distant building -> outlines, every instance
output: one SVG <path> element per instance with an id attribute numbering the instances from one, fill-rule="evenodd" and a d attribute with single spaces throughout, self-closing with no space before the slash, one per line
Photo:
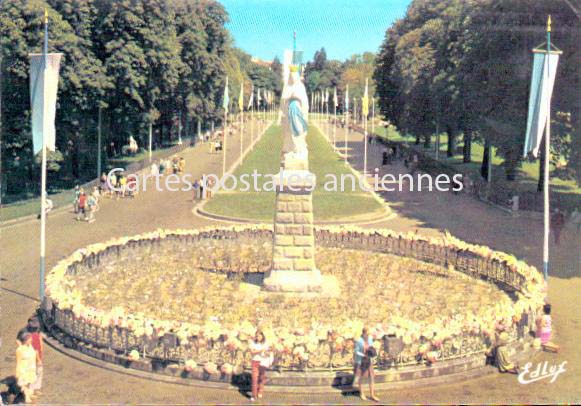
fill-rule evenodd
<path id="1" fill-rule="evenodd" d="M 265 67 L 270 68 L 272 64 L 272 61 L 267 61 L 257 58 L 254 57 L 250 60 L 254 63 L 261 66 Z"/>

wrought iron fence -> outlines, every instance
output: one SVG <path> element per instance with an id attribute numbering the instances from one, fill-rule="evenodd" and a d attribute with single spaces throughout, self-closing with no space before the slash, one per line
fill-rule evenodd
<path id="1" fill-rule="evenodd" d="M 174 331 L 163 332 L 154 330 L 153 336 L 137 336 L 128 328 L 117 325 L 114 321 L 107 327 L 102 326 L 95 320 L 78 317 L 73 311 L 61 309 L 49 299 L 43 306 L 43 316 L 47 325 L 66 334 L 69 340 L 96 348 L 126 354 L 133 350 L 154 361 L 172 362 L 182 364 L 190 358 L 200 364 L 210 361 L 219 364 L 228 363 L 249 367 L 251 356 L 247 348 L 229 348 L 225 335 L 213 341 L 200 336 L 189 337 L 182 342 Z M 317 243 L 322 246 L 350 249 L 362 249 L 412 258 L 446 267 L 452 266 L 457 270 L 471 276 L 485 279 L 510 292 L 522 290 L 525 284 L 525 277 L 518 273 L 504 262 L 451 246 L 431 244 L 427 241 L 407 239 L 402 237 L 352 231 L 339 233 L 317 228 L 315 236 Z M 385 336 L 376 361 L 378 368 L 387 368 L 393 365 L 409 365 L 436 360 L 440 361 L 482 353 L 490 344 L 490 337 L 481 331 L 468 331 L 462 335 L 443 341 L 437 347 L 430 344 L 427 352 L 417 350 L 430 339 L 423 337 L 418 341 L 405 345 L 401 338 Z M 110 246 L 99 252 L 87 255 L 80 261 L 69 266 L 67 273 L 73 275 L 99 266 L 115 257 L 123 255 L 124 250 L 139 247 L 148 247 L 154 249 L 164 241 L 173 241 L 185 244 L 192 244 L 202 239 L 237 239 L 241 237 L 260 238 L 272 238 L 272 232 L 264 229 L 249 229 L 240 231 L 217 229 L 190 235 L 175 235 L 130 241 L 123 245 Z M 273 369 L 292 370 L 342 368 L 352 368 L 354 341 L 346 340 L 340 344 L 332 337 L 319 341 L 316 351 L 309 352 L 307 359 L 294 355 L 295 348 L 306 345 L 301 343 L 276 353 Z M 513 338 L 523 337 L 533 317 L 524 313 L 516 325 L 510 326 L 509 331 Z"/>

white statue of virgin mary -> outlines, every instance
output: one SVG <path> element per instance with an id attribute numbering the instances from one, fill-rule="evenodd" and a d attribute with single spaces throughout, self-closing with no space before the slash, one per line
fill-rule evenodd
<path id="1" fill-rule="evenodd" d="M 285 78 L 281 99 L 282 121 L 284 142 L 283 146 L 284 162 L 299 161 L 308 162 L 308 153 L 306 139 L 308 128 L 308 113 L 309 109 L 307 93 L 299 71 L 298 66 L 291 65 L 289 71 L 288 77 Z"/>

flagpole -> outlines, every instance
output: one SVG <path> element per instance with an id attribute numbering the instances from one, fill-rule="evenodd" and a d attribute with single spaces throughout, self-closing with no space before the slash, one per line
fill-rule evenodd
<path id="1" fill-rule="evenodd" d="M 365 119 L 364 126 L 364 168 L 363 172 L 364 178 L 367 174 L 367 149 L 368 151 L 367 144 L 368 144 L 367 140 L 368 136 L 367 127 L 367 122 Z"/>
<path id="2" fill-rule="evenodd" d="M 46 199 L 47 165 L 46 138 L 47 124 L 46 122 L 47 112 L 45 107 L 43 114 L 43 126 L 42 149 L 41 176 L 41 219 L 40 242 L 40 255 L 39 264 L 40 278 L 39 295 L 41 303 L 43 302 L 45 295 L 45 268 L 46 246 Z M 43 83 L 46 83 L 48 66 L 48 12 L 45 8 L 44 31 L 43 60 L 43 77 L 44 75 Z M 46 95 L 43 102 L 46 107 Z"/>
<path id="3" fill-rule="evenodd" d="M 373 97 L 372 100 L 372 124 L 371 132 L 373 136 L 375 133 L 375 97 Z"/>
<path id="4" fill-rule="evenodd" d="M 368 81 L 366 78 L 365 96 L 361 100 L 361 114 L 363 123 L 364 133 L 364 163 L 363 174 L 365 178 L 367 174 L 367 165 L 368 143 L 368 125 L 367 121 L 368 105 Z"/>
<path id="5" fill-rule="evenodd" d="M 333 135 L 333 150 L 336 151 L 336 138 L 337 120 L 337 107 L 335 99 L 337 98 L 334 98 L 334 116 Z"/>
<path id="6" fill-rule="evenodd" d="M 244 126 L 243 107 L 244 106 L 243 101 L 243 81 L 241 84 L 241 89 L 239 98 L 240 120 L 240 159 L 242 159 L 243 151 Z"/>
<path id="7" fill-rule="evenodd" d="M 550 217 L 550 207 L 549 184 L 550 179 L 549 175 L 550 163 L 550 139 L 551 99 L 550 94 L 547 101 L 549 106 L 547 113 L 544 155 L 544 171 L 543 176 L 544 180 L 543 184 L 544 204 L 544 230 L 543 253 L 543 271 L 544 279 L 548 281 L 549 265 Z M 549 14 L 547 25 L 547 76 L 550 77 L 549 68 L 551 49 L 551 18 Z"/>
<path id="8" fill-rule="evenodd" d="M 102 157 L 102 108 L 101 103 L 99 103 L 98 114 L 97 132 L 98 138 L 97 162 L 97 178 L 100 178 L 101 174 L 102 166 L 101 168 L 102 162 L 101 163 Z"/>
<path id="9" fill-rule="evenodd" d="M 181 138 L 182 130 L 182 114 L 181 109 L 178 113 L 178 145 L 182 145 L 182 136 Z"/>
<path id="10" fill-rule="evenodd" d="M 149 161 L 151 164 L 152 158 L 152 119 L 151 115 L 149 121 L 148 140 L 148 148 L 149 152 L 148 153 Z"/>
<path id="11" fill-rule="evenodd" d="M 223 104 L 222 106 L 224 110 L 223 135 L 222 152 L 223 150 L 222 173 L 222 179 L 225 175 L 226 171 L 226 157 L 227 143 L 228 123 L 227 119 L 229 108 L 230 101 L 229 96 L 229 85 L 228 87 L 229 79 L 226 75 L 226 81 L 224 89 Z"/>
<path id="12" fill-rule="evenodd" d="M 197 142 L 200 142 L 201 138 L 201 119 L 198 118 L 197 123 Z"/>
<path id="13" fill-rule="evenodd" d="M 356 124 L 357 126 L 357 98 L 355 97 L 353 97 L 353 105 L 352 110 L 353 108 L 352 120 L 355 126 Z"/>
<path id="14" fill-rule="evenodd" d="M 328 91 L 326 91 L 326 131 L 328 141 L 329 139 L 329 125 L 330 127 L 329 120 L 329 106 L 328 95 Z"/>
<path id="15" fill-rule="evenodd" d="M 251 120 L 250 121 L 250 127 L 251 143 L 255 142 L 254 141 L 254 111 L 253 104 L 252 102 L 250 109 Z"/>
<path id="16" fill-rule="evenodd" d="M 349 115 L 348 94 L 348 84 L 346 88 L 345 103 L 345 121 L 344 142 L 344 154 L 345 164 L 349 163 L 348 162 L 347 154 L 348 146 L 349 123 Z"/>
<path id="17" fill-rule="evenodd" d="M 224 138 L 222 147 L 223 151 L 222 175 L 223 178 L 225 176 L 226 168 L 226 152 L 227 132 L 227 114 L 228 114 L 227 110 L 225 110 L 224 115 L 223 137 Z"/>

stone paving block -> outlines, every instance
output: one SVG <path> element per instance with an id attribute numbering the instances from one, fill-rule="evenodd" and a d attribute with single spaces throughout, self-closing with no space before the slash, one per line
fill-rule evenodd
<path id="1" fill-rule="evenodd" d="M 283 213 L 288 211 L 288 203 L 279 201 L 278 203 L 277 201 L 276 207 L 277 213 Z"/>
<path id="2" fill-rule="evenodd" d="M 294 222 L 297 224 L 312 224 L 313 222 L 313 214 L 311 213 L 294 213 Z"/>
<path id="3" fill-rule="evenodd" d="M 299 236 L 302 235 L 303 231 L 303 227 L 301 225 L 293 224 L 287 224 L 285 228 L 285 234 L 290 235 L 296 236 L 299 235 Z"/>
<path id="4" fill-rule="evenodd" d="M 293 240 L 293 236 L 285 235 L 276 235 L 275 238 L 275 246 L 292 246 L 294 241 Z"/>
<path id="5" fill-rule="evenodd" d="M 301 213 L 303 209 L 301 203 L 299 202 L 288 202 L 287 205 L 288 212 L 299 213 Z"/>
<path id="6" fill-rule="evenodd" d="M 294 238 L 294 245 L 299 246 L 315 247 L 314 246 L 314 236 L 309 236 L 295 235 Z"/>
<path id="7" fill-rule="evenodd" d="M 303 258 L 299 259 L 294 259 L 293 262 L 294 269 L 298 271 L 309 271 L 315 269 L 315 264 L 314 259 L 306 259 Z"/>
<path id="8" fill-rule="evenodd" d="M 294 217 L 292 213 L 279 213 L 281 212 L 277 213 L 275 219 L 275 223 L 293 223 L 294 221 Z"/>
<path id="9" fill-rule="evenodd" d="M 278 270 L 294 270 L 293 264 L 293 260 L 292 259 L 284 258 L 276 258 L 276 256 L 273 260 L 273 269 Z"/>
<path id="10" fill-rule="evenodd" d="M 302 247 L 291 246 L 289 247 L 285 247 L 284 250 L 284 256 L 287 258 L 301 258 L 303 257 L 303 253 L 304 251 Z"/>

